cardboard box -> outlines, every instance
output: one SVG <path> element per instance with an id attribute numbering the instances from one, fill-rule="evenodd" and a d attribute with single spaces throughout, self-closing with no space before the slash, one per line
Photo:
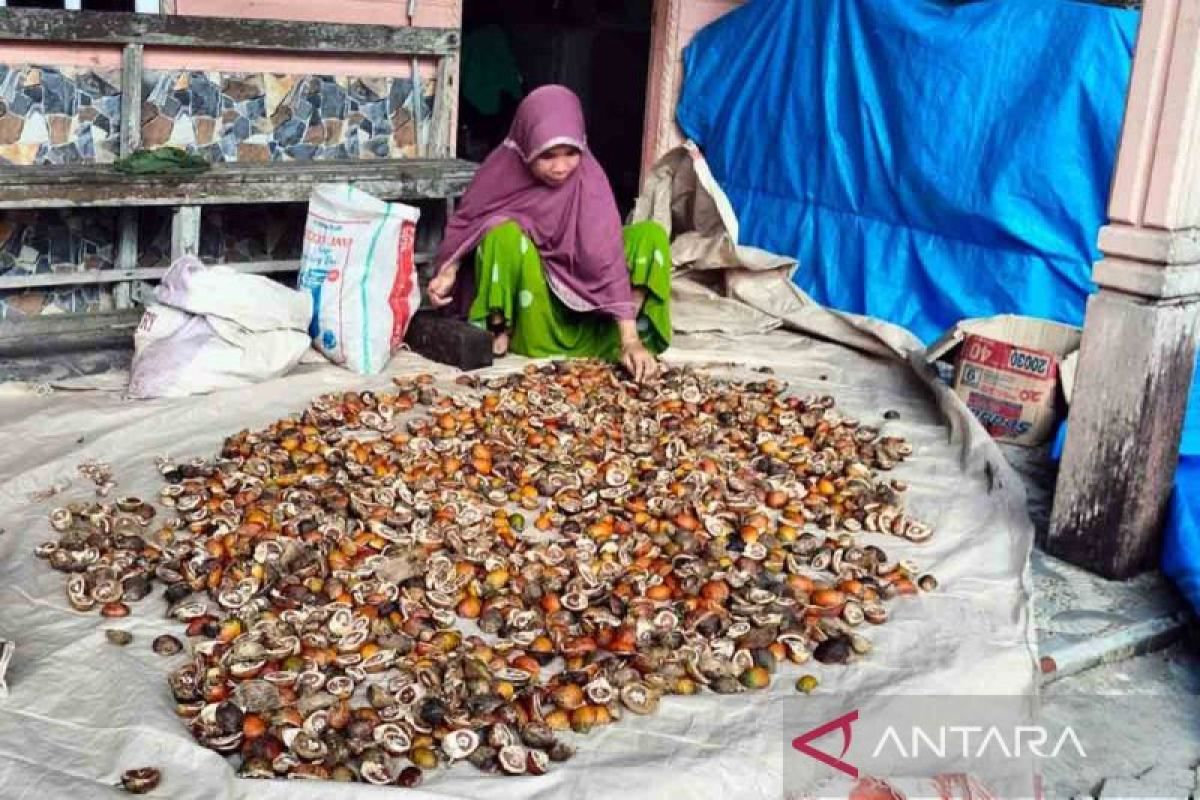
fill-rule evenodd
<path id="1" fill-rule="evenodd" d="M 1068 389 L 1073 383 L 1074 354 L 1078 349 L 1082 333 L 1080 329 L 1059 323 L 1011 315 L 964 320 L 926 350 L 927 360 L 953 359 L 955 366 L 952 387 L 988 432 L 997 440 L 1025 446 L 1034 446 L 1044 443 L 1054 432 L 1059 415 L 1059 388 Z"/>

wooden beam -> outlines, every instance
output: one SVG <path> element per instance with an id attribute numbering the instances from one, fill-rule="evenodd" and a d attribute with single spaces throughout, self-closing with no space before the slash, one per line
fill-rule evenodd
<path id="1" fill-rule="evenodd" d="M 199 251 L 201 224 L 201 207 L 194 205 L 183 205 L 175 208 L 171 228 L 171 249 L 170 253 L 172 262 L 186 256 L 197 256 Z"/>
<path id="2" fill-rule="evenodd" d="M 1158 566 L 1161 532 L 1174 481 L 1181 428 L 1193 371 L 1197 303 L 1157 302 L 1103 289 L 1089 301 L 1086 327 L 1076 374 L 1067 443 L 1060 468 L 1047 551 L 1110 578 L 1121 579 Z"/>
<path id="3" fill-rule="evenodd" d="M 454 140 L 453 119 L 454 104 L 458 94 L 455 78 L 457 71 L 456 60 L 454 55 L 439 58 L 436 75 L 436 91 L 431 123 L 431 133 L 428 145 L 428 156 L 435 158 L 452 158 L 451 145 Z"/>
<path id="4" fill-rule="evenodd" d="M 141 112 L 142 102 L 143 46 L 139 44 L 127 44 L 122 55 L 121 90 L 122 104 L 121 109 L 119 151 L 121 158 L 135 153 L 141 143 Z M 121 208 L 118 217 L 118 237 L 115 266 L 121 270 L 131 270 L 136 266 L 138 258 L 139 231 L 138 227 L 139 215 L 136 208 Z M 113 288 L 113 304 L 119 309 L 129 308 L 132 304 L 132 284 L 123 282 Z"/>
<path id="5" fill-rule="evenodd" d="M 463 194 L 478 166 L 466 161 L 443 159 L 393 159 L 374 161 L 241 164 L 216 164 L 208 171 L 197 175 L 173 177 L 167 176 L 123 175 L 107 165 L 0 167 L 0 209 L 18 209 L 72 207 L 155 206 L 299 202 L 307 202 L 315 186 L 321 183 L 352 183 L 380 198 L 391 200 L 439 199 Z"/>
<path id="6" fill-rule="evenodd" d="M 290 51 L 374 55 L 445 55 L 460 49 L 461 35 L 459 29 L 413 27 L 190 16 L 167 14 L 142 14 L 2 8 L 0 12 L 0 40 L 119 45 L 134 44 L 176 47 Z"/>
<path id="7" fill-rule="evenodd" d="M 416 144 L 416 153 L 418 157 L 427 157 L 431 155 L 426 149 L 426 138 L 424 128 L 424 101 L 419 60 L 414 57 L 410 61 L 411 83 L 411 94 L 413 102 L 413 112 L 414 136 Z"/>
<path id="8" fill-rule="evenodd" d="M 141 318 L 142 311 L 138 309 L 92 314 L 44 315 L 0 322 L 0 357 L 9 358 L 44 355 L 50 352 L 77 351 L 111 347 L 131 347 L 133 333 Z"/>
<path id="9" fill-rule="evenodd" d="M 128 44 L 123 48 L 120 86 L 122 99 L 120 119 L 121 126 L 120 130 L 119 153 L 123 157 L 133 154 L 141 145 L 141 122 L 143 91 L 142 83 L 144 58 L 144 47 L 140 44 Z"/>
<path id="10" fill-rule="evenodd" d="M 0 274 L 0 290 L 20 290 L 82 285 L 99 285 L 132 281 L 147 281 L 160 280 L 170 267 L 150 267 L 144 268 L 93 270 L 79 272 L 39 273 L 24 275 Z M 243 273 L 268 274 L 298 272 L 300 268 L 300 259 L 246 262 L 231 262 L 222 264 Z M 413 261 L 418 264 L 431 263 L 433 253 L 416 253 Z"/>
<path id="11" fill-rule="evenodd" d="M 1109 210 L 1114 223 L 1100 231 L 1099 244 L 1104 256 L 1092 274 L 1100 290 L 1089 301 L 1050 529 L 1042 546 L 1053 555 L 1118 580 L 1157 566 L 1163 524 L 1173 486 L 1182 422 L 1192 378 L 1200 303 L 1200 193 L 1194 187 L 1200 168 L 1200 62 L 1194 57 L 1200 46 L 1200 0 L 1162 0 L 1144 7 Z"/>
<path id="12" fill-rule="evenodd" d="M 134 272 L 138 260 L 139 226 L 138 210 L 134 208 L 121 208 L 118 214 L 118 236 L 115 263 L 115 271 L 126 273 Z M 119 309 L 132 307 L 132 287 L 130 283 L 122 282 L 113 287 L 113 303 Z M 3 287 L 6 276 L 0 276 L 0 288 Z"/>

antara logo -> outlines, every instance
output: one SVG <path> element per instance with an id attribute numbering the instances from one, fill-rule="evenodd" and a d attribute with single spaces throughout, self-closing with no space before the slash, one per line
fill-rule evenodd
<path id="1" fill-rule="evenodd" d="M 824 764 L 855 778 L 859 777 L 858 769 L 853 765 L 841 760 L 849 750 L 852 742 L 852 723 L 858 720 L 859 712 L 855 710 L 806 732 L 792 741 L 792 748 Z M 843 738 L 842 750 L 838 757 L 834 757 L 811 746 L 810 742 L 819 739 L 840 728 Z"/>
<path id="2" fill-rule="evenodd" d="M 1056 758 L 1068 745 L 1080 759 L 1088 757 L 1079 739 L 1069 725 L 1054 738 L 1044 726 L 939 726 L 928 730 L 915 725 L 910 728 L 908 738 L 903 737 L 896 726 L 889 725 L 883 732 L 871 755 L 871 759 L 886 758 L 916 759 L 925 757 L 974 759 L 995 758 L 1011 759 L 1032 756 L 1039 758 Z M 853 724 L 859 720 L 859 712 L 855 710 L 811 729 L 792 740 L 792 747 L 797 751 L 853 778 L 859 778 L 859 768 L 843 759 L 853 743 Z M 842 735 L 841 752 L 836 756 L 815 748 L 813 742 L 840 730 Z"/>

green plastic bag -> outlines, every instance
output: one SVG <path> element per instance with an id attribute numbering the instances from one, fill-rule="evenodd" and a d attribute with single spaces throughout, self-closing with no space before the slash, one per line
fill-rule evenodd
<path id="1" fill-rule="evenodd" d="M 209 162 L 202 158 L 175 147 L 165 147 L 152 150 L 140 150 L 115 162 L 112 167 L 123 174 L 136 175 L 186 175 L 202 173 L 210 168 Z"/>

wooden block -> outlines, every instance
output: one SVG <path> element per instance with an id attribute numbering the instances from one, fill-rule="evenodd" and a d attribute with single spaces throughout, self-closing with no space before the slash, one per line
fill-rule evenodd
<path id="1" fill-rule="evenodd" d="M 414 352 L 426 358 L 464 370 L 473 370 L 488 367 L 493 364 L 492 344 L 493 340 L 491 334 L 464 321 L 429 311 L 421 311 L 415 315 L 408 329 L 405 342 Z"/>
<path id="2" fill-rule="evenodd" d="M 1051 554 L 1110 579 L 1124 579 L 1158 564 L 1162 530 L 1174 482 L 1182 425 L 1194 364 L 1196 326 L 1200 302 L 1152 301 L 1103 289 L 1089 299 L 1066 444 L 1060 466 L 1050 529 L 1042 545 Z"/>

